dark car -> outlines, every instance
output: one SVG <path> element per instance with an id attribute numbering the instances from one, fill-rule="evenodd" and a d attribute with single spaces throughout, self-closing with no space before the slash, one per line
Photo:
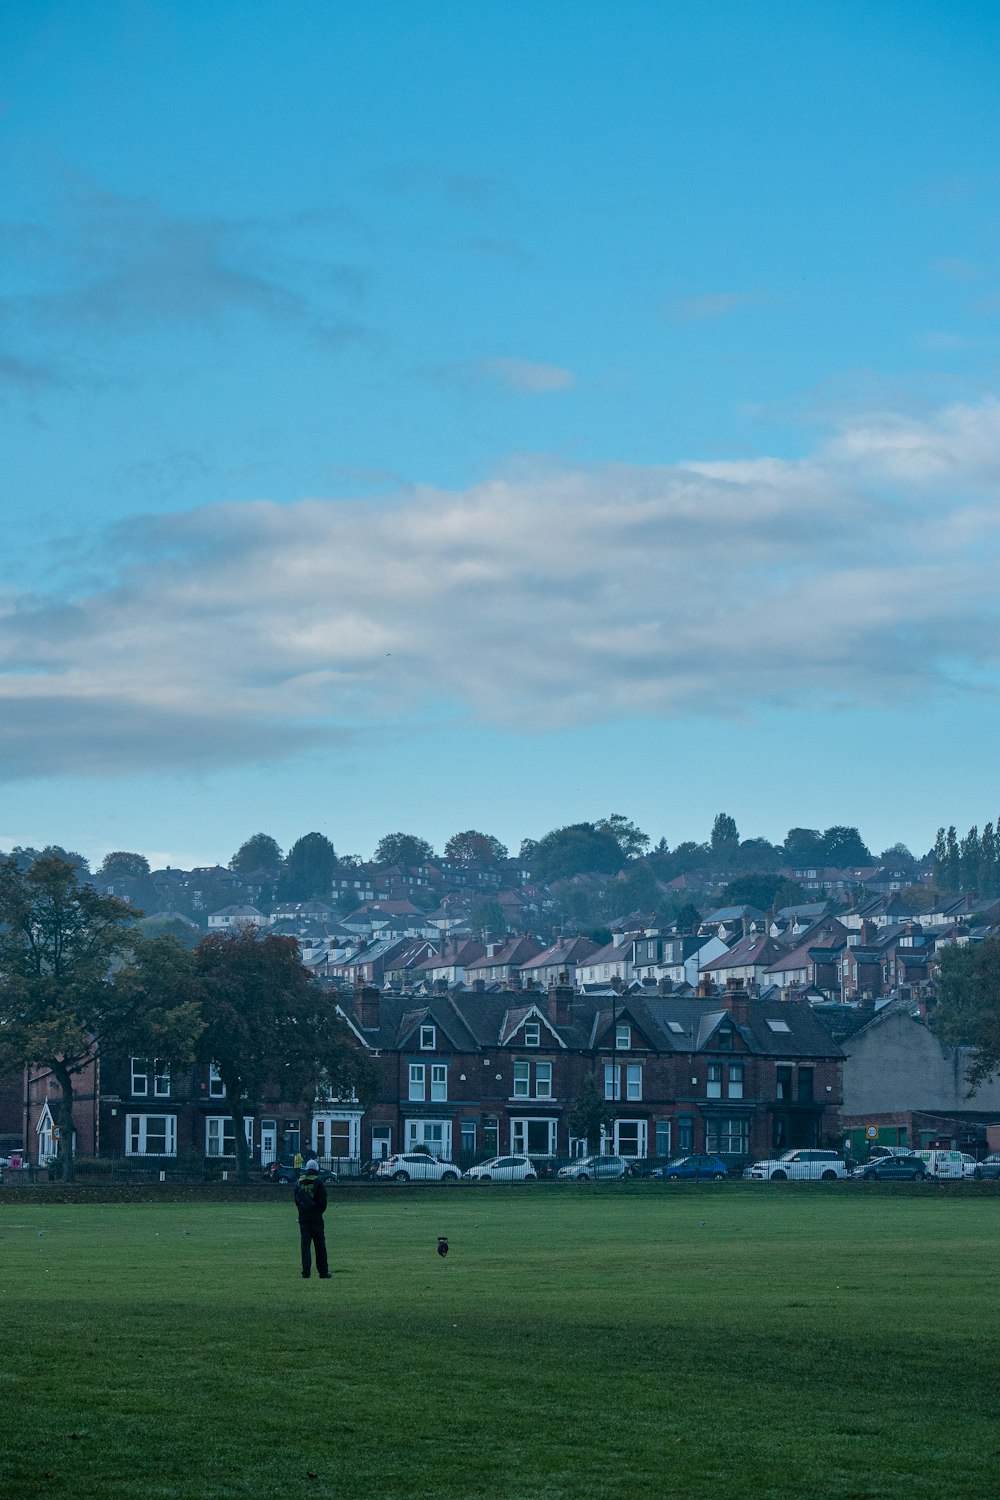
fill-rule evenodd
<path id="1" fill-rule="evenodd" d="M 897 1155 L 876 1158 L 853 1171 L 852 1177 L 859 1180 L 898 1181 L 929 1181 L 930 1176 L 922 1159 L 914 1155 Z"/>
<path id="2" fill-rule="evenodd" d="M 655 1170 L 651 1175 L 666 1181 L 683 1180 L 724 1180 L 728 1175 L 728 1169 L 724 1160 L 718 1155 L 706 1154 L 692 1154 L 672 1160 L 662 1167 Z"/>
<path id="3" fill-rule="evenodd" d="M 977 1164 L 974 1170 L 974 1176 L 976 1180 L 995 1180 L 1000 1179 L 1000 1153 L 992 1153 Z"/>
<path id="4" fill-rule="evenodd" d="M 291 1185 L 296 1183 L 302 1170 L 289 1163 L 276 1161 L 269 1164 L 264 1170 L 264 1180 L 273 1185 Z M 337 1174 L 325 1168 L 321 1168 L 318 1175 L 321 1181 L 330 1182 L 338 1180 Z"/>

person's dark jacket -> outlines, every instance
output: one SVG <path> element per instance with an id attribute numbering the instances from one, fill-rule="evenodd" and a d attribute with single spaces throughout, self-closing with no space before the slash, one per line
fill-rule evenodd
<path id="1" fill-rule="evenodd" d="M 327 1206 L 327 1195 L 325 1186 L 316 1172 L 303 1172 L 300 1176 L 295 1191 L 295 1201 L 300 1222 L 310 1223 L 321 1220 Z"/>

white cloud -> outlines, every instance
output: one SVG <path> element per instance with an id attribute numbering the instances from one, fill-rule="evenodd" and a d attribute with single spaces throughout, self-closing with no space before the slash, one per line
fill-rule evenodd
<path id="1" fill-rule="evenodd" d="M 135 519 L 108 539 L 114 572 L 107 588 L 70 600 L 32 596 L 0 599 L 0 768 L 8 777 L 76 773 L 104 774 L 278 760 L 374 732 L 412 730 L 445 712 L 523 731 L 641 716 L 747 716 L 773 705 L 886 704 L 986 680 L 997 665 L 996 569 L 999 533 L 1000 402 L 945 408 L 922 421 L 889 413 L 847 423 L 808 458 L 641 467 L 542 468 L 456 492 L 416 487 L 385 501 L 221 504 L 167 517 Z"/>
<path id="2" fill-rule="evenodd" d="M 671 304 L 669 310 L 671 316 L 681 321 L 693 321 L 712 320 L 726 317 L 743 307 L 758 305 L 764 300 L 760 294 L 752 292 L 735 292 L 733 293 L 715 293 L 679 299 Z"/>

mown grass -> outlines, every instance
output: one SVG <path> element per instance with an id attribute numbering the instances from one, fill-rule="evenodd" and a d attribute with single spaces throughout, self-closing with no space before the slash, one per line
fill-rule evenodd
<path id="1" fill-rule="evenodd" d="M 345 1499 L 641 1500 L 645 1497 L 983 1498 L 1000 1487 L 1000 1333 L 994 1316 L 1000 1197 L 887 1187 L 876 1190 L 733 1184 L 676 1189 L 611 1184 L 587 1188 L 389 1189 L 333 1199 L 328 1219 L 334 1279 L 300 1279 L 294 1213 L 287 1197 L 258 1203 L 47 1205 L 27 1194 L 0 1208 L 2 1314 L 0 1494 L 6 1497 L 184 1497 L 333 1496 Z M 434 1253 L 439 1232 L 452 1242 L 446 1262 Z"/>

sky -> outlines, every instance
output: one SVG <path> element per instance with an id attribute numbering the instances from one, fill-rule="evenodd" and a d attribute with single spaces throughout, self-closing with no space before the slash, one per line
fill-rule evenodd
<path id="1" fill-rule="evenodd" d="M 451 833 L 474 826 L 511 846 L 564 824 L 624 812 L 657 841 L 704 840 L 720 810 L 747 836 L 781 840 L 790 826 L 856 825 L 875 852 L 899 840 L 924 853 L 939 824 L 980 825 L 1000 815 L 997 552 L 1000 541 L 1000 6 L 966 0 L 614 1 L 212 0 L 40 0 L 0 9 L 0 848 L 57 843 L 98 861 L 108 849 L 138 849 L 156 864 L 224 863 L 252 832 L 270 832 L 283 847 L 313 829 L 367 859 L 384 832 L 415 832 L 439 849 Z"/>

